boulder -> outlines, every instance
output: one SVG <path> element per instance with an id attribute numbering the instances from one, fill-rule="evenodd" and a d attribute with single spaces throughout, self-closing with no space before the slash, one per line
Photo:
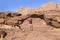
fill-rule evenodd
<path id="1" fill-rule="evenodd" d="M 18 22 L 18 21 L 13 19 L 10 19 L 6 21 L 6 24 L 11 25 L 16 25 L 14 24 Z"/>
<path id="2" fill-rule="evenodd" d="M 60 28 L 60 23 L 59 23 L 55 21 L 51 21 L 51 25 L 56 28 Z"/>

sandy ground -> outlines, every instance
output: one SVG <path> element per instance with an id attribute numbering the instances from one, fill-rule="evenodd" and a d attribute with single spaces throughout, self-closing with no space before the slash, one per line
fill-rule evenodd
<path id="1" fill-rule="evenodd" d="M 16 30 L 8 30 L 7 32 L 8 34 L 5 39 L 8 40 L 60 40 L 60 30 L 42 30 L 42 31 L 35 29 L 37 30 L 29 31 L 25 31 L 21 30 L 23 31 L 19 30 L 15 29 Z"/>

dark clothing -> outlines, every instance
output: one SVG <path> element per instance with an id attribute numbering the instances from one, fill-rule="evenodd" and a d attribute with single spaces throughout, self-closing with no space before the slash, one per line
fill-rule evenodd
<path id="1" fill-rule="evenodd" d="M 29 24 L 32 24 L 32 20 L 29 20 Z"/>

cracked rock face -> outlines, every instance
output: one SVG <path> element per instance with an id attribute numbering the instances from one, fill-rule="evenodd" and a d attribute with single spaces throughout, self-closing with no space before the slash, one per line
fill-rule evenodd
<path id="1" fill-rule="evenodd" d="M 14 20 L 15 21 L 16 19 L 17 22 L 15 23 L 17 23 L 19 19 L 21 23 L 23 21 L 22 25 L 24 22 L 24 21 L 30 18 L 38 18 L 44 20 L 47 24 L 52 26 L 55 27 L 60 27 L 60 12 L 55 12 L 51 11 L 53 12 L 48 12 L 44 14 L 40 15 L 36 14 L 26 15 L 20 15 L 20 17 L 18 13 L 14 16 L 13 14 L 13 17 L 6 16 L 8 17 L 6 18 L 4 18 L 0 19 L 1 20 L 4 22 L 1 23 L 5 22 L 3 20 L 7 20 L 7 24 L 10 19 L 10 23 L 8 24 L 14 25 L 12 24 L 11 23 L 11 22 L 15 24 Z M 8 14 L 9 14 L 9 13 L 8 12 Z M 17 17 L 17 15 L 18 15 L 18 16 Z M 43 21 L 43 23 L 44 23 L 44 22 Z M 40 23 L 39 22 L 39 24 L 40 24 Z M 58 25 L 55 25 L 56 24 Z"/>
<path id="2" fill-rule="evenodd" d="M 60 27 L 60 13 L 56 12 L 57 13 L 53 12 L 55 13 L 50 12 L 52 13 L 46 13 L 44 16 L 44 18 L 47 24 L 51 25 L 55 27 Z M 56 24 L 56 25 L 55 26 L 55 24 Z"/>

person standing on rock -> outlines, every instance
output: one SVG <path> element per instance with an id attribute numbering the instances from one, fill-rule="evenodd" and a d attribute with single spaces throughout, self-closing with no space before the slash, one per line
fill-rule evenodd
<path id="1" fill-rule="evenodd" d="M 31 31 L 33 31 L 32 19 L 27 20 L 29 21 L 29 26 Z"/>

